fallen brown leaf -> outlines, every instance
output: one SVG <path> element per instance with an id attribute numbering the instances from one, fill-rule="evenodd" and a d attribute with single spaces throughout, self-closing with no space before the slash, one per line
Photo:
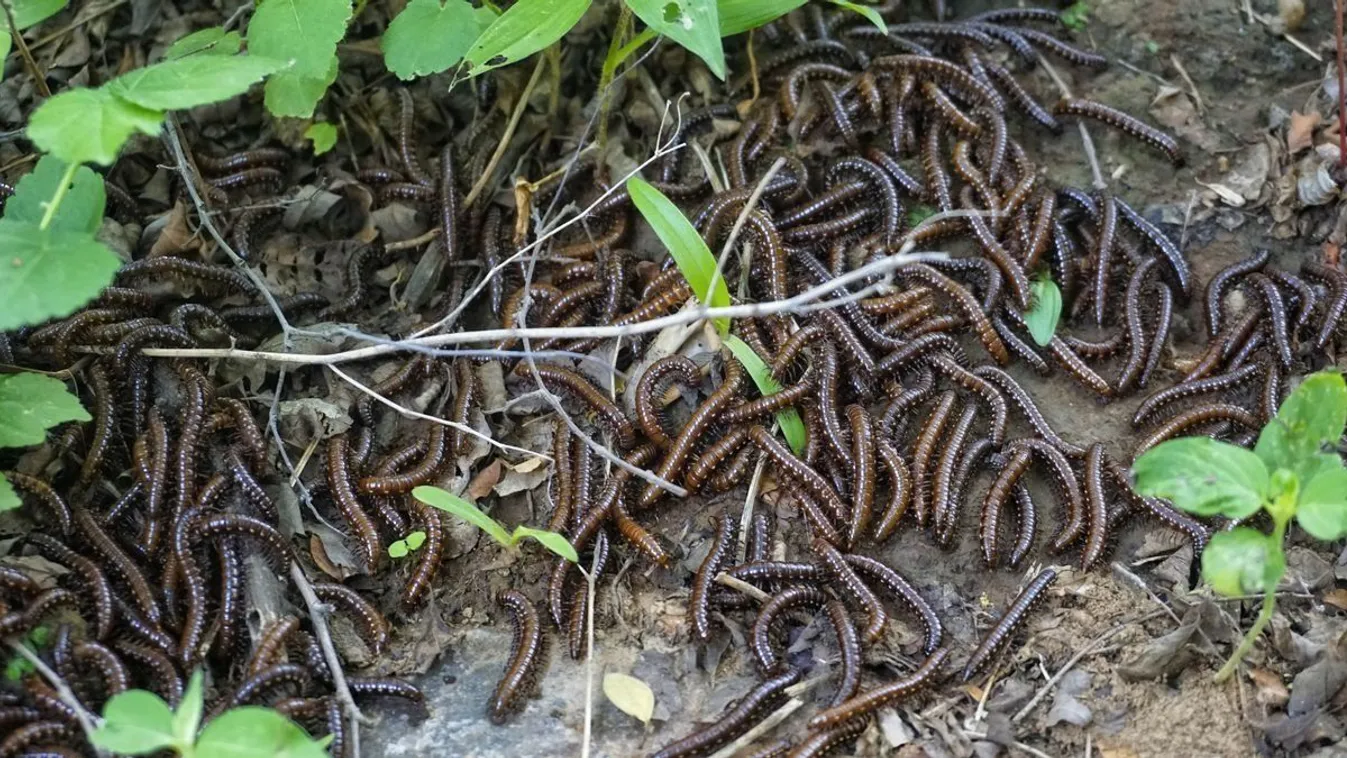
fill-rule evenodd
<path id="1" fill-rule="evenodd" d="M 320 537 L 316 534 L 311 534 L 309 543 L 310 553 L 312 558 L 319 569 L 329 576 L 340 581 L 346 579 L 346 574 L 328 557 L 326 549 Z"/>
<path id="2" fill-rule="evenodd" d="M 1257 689 L 1256 697 L 1259 703 L 1276 708 L 1283 706 L 1289 699 L 1289 691 L 1277 673 L 1261 668 L 1254 668 L 1250 675 Z"/>
<path id="3" fill-rule="evenodd" d="M 154 257 L 178 254 L 185 251 L 199 249 L 200 243 L 187 222 L 186 213 L 186 206 L 180 201 L 173 206 L 168 215 L 165 223 L 146 257 Z"/>
<path id="4" fill-rule="evenodd" d="M 1325 593 L 1322 600 L 1327 604 L 1342 610 L 1347 610 L 1347 589 L 1341 588 L 1336 588 Z"/>
<path id="5" fill-rule="evenodd" d="M 474 502 L 480 500 L 490 493 L 501 478 L 503 466 L 500 459 L 496 459 L 478 473 L 470 482 L 465 493 L 468 499 Z"/>
<path id="6" fill-rule="evenodd" d="M 1296 153 L 1311 146 L 1313 142 L 1314 129 L 1321 123 L 1321 115 L 1317 112 L 1303 113 L 1292 111 L 1287 129 L 1286 142 L 1287 150 L 1292 154 Z"/>

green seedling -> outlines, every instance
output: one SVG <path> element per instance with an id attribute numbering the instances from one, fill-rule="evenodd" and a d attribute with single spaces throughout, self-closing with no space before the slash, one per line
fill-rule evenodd
<path id="1" fill-rule="evenodd" d="M 1082 1 L 1078 1 L 1069 6 L 1062 11 L 1060 15 L 1063 24 L 1074 31 L 1079 31 L 1085 28 L 1089 20 L 1090 7 L 1088 3 Z"/>
<path id="2" fill-rule="evenodd" d="M 1293 519 L 1307 534 L 1327 542 L 1347 537 L 1347 470 L 1337 449 L 1347 424 L 1347 384 L 1337 371 L 1322 371 L 1305 378 L 1262 430 L 1253 451 L 1204 437 L 1186 437 L 1165 442 L 1141 454 L 1133 464 L 1136 490 L 1142 495 L 1168 499 L 1179 509 L 1203 516 L 1221 516 L 1242 523 L 1264 510 L 1274 524 L 1271 535 L 1245 525 L 1215 534 L 1201 556 L 1202 575 L 1217 593 L 1227 596 L 1263 593 L 1262 608 L 1255 622 L 1217 676 L 1217 681 L 1227 680 L 1270 621 L 1275 608 L 1276 588 L 1287 567 L 1283 542 Z"/>
<path id="3" fill-rule="evenodd" d="M 231 708 L 201 728 L 203 709 L 203 679 L 201 671 L 193 673 L 179 706 L 174 711 L 159 695 L 143 690 L 130 690 L 114 696 L 104 707 L 102 724 L 90 737 L 96 747 L 123 755 L 147 755 L 169 750 L 181 758 L 237 758 L 241 756 L 269 756 L 289 758 L 324 758 L 331 736 L 315 741 L 299 726 L 273 709 L 255 706 Z"/>
<path id="4" fill-rule="evenodd" d="M 1045 346 L 1052 340 L 1059 322 L 1062 308 L 1062 296 L 1059 288 L 1048 276 L 1035 278 L 1031 285 L 1031 304 L 1029 310 L 1024 313 L 1024 319 L 1032 338 L 1040 346 Z"/>
<path id="5" fill-rule="evenodd" d="M 414 497 L 425 504 L 448 513 L 482 530 L 505 548 L 514 549 L 522 540 L 529 539 L 537 541 L 550 551 L 572 562 L 578 562 L 578 556 L 574 548 L 565 537 L 555 532 L 519 525 L 511 532 L 472 503 L 439 487 L 419 486 L 412 491 Z"/>
<path id="6" fill-rule="evenodd" d="M 403 539 L 395 541 L 388 546 L 387 551 L 391 558 L 398 559 L 406 557 L 411 553 L 416 551 L 424 544 L 426 537 L 426 532 L 418 530 L 410 533 Z"/>

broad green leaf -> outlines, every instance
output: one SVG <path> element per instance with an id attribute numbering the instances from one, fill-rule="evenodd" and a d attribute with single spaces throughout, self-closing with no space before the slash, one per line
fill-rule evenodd
<path id="1" fill-rule="evenodd" d="M 424 543 L 426 539 L 426 532 L 418 530 L 408 534 L 404 541 L 409 549 L 414 551 L 420 548 Z"/>
<path id="2" fill-rule="evenodd" d="M 310 118 L 329 87 L 335 81 L 338 71 L 338 59 L 334 52 L 330 60 L 328 74 L 321 77 L 311 77 L 286 70 L 278 72 L 267 79 L 264 91 L 264 105 L 270 113 L 279 117 Z"/>
<path id="3" fill-rule="evenodd" d="M 644 681 L 623 673 L 612 672 L 604 675 L 603 690 L 605 695 L 616 707 L 648 725 L 652 717 L 655 703 L 653 691 Z"/>
<path id="4" fill-rule="evenodd" d="M 553 553 L 573 563 L 578 563 L 578 556 L 574 548 L 565 537 L 555 532 L 531 528 L 520 524 L 515 529 L 511 539 L 516 542 L 521 539 L 528 538 L 536 540 Z"/>
<path id="5" fill-rule="evenodd" d="M 70 0 L 8 0 L 8 4 L 14 17 L 15 24 L 20 30 L 24 30 L 43 21 L 64 9 Z"/>
<path id="6" fill-rule="evenodd" d="M 19 656 L 14 656 L 7 662 L 4 672 L 4 677 L 6 681 L 17 683 L 21 681 L 25 676 L 34 672 L 35 668 L 30 661 Z"/>
<path id="7" fill-rule="evenodd" d="M 1202 575 L 1220 595 L 1231 596 L 1258 593 L 1264 589 L 1267 576 L 1269 553 L 1273 551 L 1280 552 L 1280 546 L 1273 546 L 1269 536 L 1249 527 L 1238 527 L 1234 530 L 1217 532 L 1202 553 Z"/>
<path id="8" fill-rule="evenodd" d="M 14 490 L 12 485 L 4 475 L 0 473 L 0 514 L 5 511 L 17 509 L 22 505 L 22 501 Z"/>
<path id="9" fill-rule="evenodd" d="M 52 220 L 50 228 L 90 234 L 97 232 L 101 225 L 106 199 L 103 179 L 86 166 L 79 166 L 71 185 Z M 52 155 L 43 155 L 33 170 L 17 183 L 14 196 L 6 202 L 4 219 L 38 225 L 45 214 L 47 204 L 54 198 L 68 165 Z"/>
<path id="10" fill-rule="evenodd" d="M 878 29 L 884 34 L 888 35 L 888 28 L 886 22 L 875 8 L 848 0 L 828 0 L 833 4 L 859 14 L 868 20 Z"/>
<path id="11" fill-rule="evenodd" d="M 293 61 L 288 71 L 293 75 L 313 79 L 326 78 L 330 72 L 337 45 L 344 36 L 353 11 L 351 0 L 261 0 L 254 12 L 246 30 L 249 54 L 284 61 Z"/>
<path id="12" fill-rule="evenodd" d="M 1320 540 L 1330 541 L 1339 539 L 1347 534 L 1347 470 L 1340 466 L 1335 469 L 1323 470 L 1302 488 L 1296 511 L 1296 519 L 1304 530 Z"/>
<path id="13" fill-rule="evenodd" d="M 724 337 L 725 344 L 744 367 L 755 382 L 761 395 L 766 396 L 780 392 L 782 388 L 773 375 L 771 369 L 753 349 L 739 337 L 731 334 Z M 807 442 L 807 434 L 802 420 L 797 410 L 792 407 L 776 412 L 776 418 L 789 445 L 796 454 L 801 454 Z"/>
<path id="14" fill-rule="evenodd" d="M 185 692 L 173 717 L 173 733 L 181 743 L 189 744 L 195 741 L 200 725 L 204 702 L 203 693 L 203 676 L 201 670 L 193 671 Z"/>
<path id="15" fill-rule="evenodd" d="M 187 35 L 174 42 L 164 54 L 165 60 L 172 60 L 194 55 L 228 56 L 237 54 L 241 48 L 242 36 L 236 31 L 227 31 L 217 26 L 202 29 Z"/>
<path id="16" fill-rule="evenodd" d="M 12 48 L 12 36 L 9 30 L 8 21 L 0 13 L 0 61 L 6 60 Z M 0 67 L 0 79 L 3 79 L 4 70 Z"/>
<path id="17" fill-rule="evenodd" d="M 717 11 L 721 36 L 726 37 L 746 32 L 764 25 L 804 5 L 807 0 L 717 0 Z"/>
<path id="18" fill-rule="evenodd" d="M 1038 345 L 1045 346 L 1050 343 L 1058 325 L 1062 308 L 1062 296 L 1059 288 L 1049 277 L 1035 279 L 1031 285 L 1031 304 L 1029 310 L 1023 316 L 1032 337 Z"/>
<path id="19" fill-rule="evenodd" d="M 417 486 L 412 493 L 415 498 L 426 504 L 451 514 L 485 531 L 500 544 L 507 547 L 513 544 L 512 536 L 499 523 L 483 512 L 474 504 L 439 487 L 425 486 Z"/>
<path id="20" fill-rule="evenodd" d="M 1248 450 L 1204 437 L 1185 437 L 1164 442 L 1143 453 L 1133 464 L 1137 492 L 1144 495 L 1170 499 L 1177 508 L 1200 515 L 1222 515 L 1232 519 L 1246 518 L 1261 509 L 1269 493 L 1269 476 L 1261 460 Z"/>
<path id="21" fill-rule="evenodd" d="M 717 267 L 716 259 L 699 233 L 678 207 L 656 188 L 636 175 L 627 180 L 627 189 L 634 205 L 670 253 L 700 301 L 709 307 L 722 307 L 730 305 L 730 295 L 723 275 L 716 276 Z M 728 318 L 716 318 L 715 325 L 722 334 L 728 332 L 730 322 Z M 713 277 L 716 287 L 711 291 Z"/>
<path id="22" fill-rule="evenodd" d="M 1347 422 L 1347 386 L 1341 374 L 1335 371 L 1321 371 L 1307 377 L 1282 404 L 1275 418 L 1263 428 L 1254 450 L 1270 469 L 1285 468 L 1299 473 L 1302 482 L 1308 481 L 1310 470 L 1319 466 L 1315 456 L 1329 446 L 1336 445 Z"/>
<path id="23" fill-rule="evenodd" d="M 409 553 L 409 548 L 406 540 L 397 540 L 389 545 L 387 551 L 391 558 L 405 558 Z"/>
<path id="24" fill-rule="evenodd" d="M 561 38 L 578 22 L 590 5 L 590 0 L 519 0 L 489 26 L 477 39 L 464 57 L 469 65 L 469 76 L 476 76 L 489 70 L 516 62 L 544 49 Z"/>
<path id="25" fill-rule="evenodd" d="M 337 142 L 338 132 L 336 125 L 326 122 L 317 122 L 310 125 L 304 132 L 304 137 L 312 142 L 315 156 L 324 154 L 333 148 Z"/>
<path id="26" fill-rule="evenodd" d="M 261 756 L 280 758 L 326 758 L 325 746 L 330 739 L 314 740 L 299 726 L 273 709 L 255 706 L 244 706 L 231 709 L 209 723 L 201 733 L 195 748 L 195 758 L 254 758 Z"/>
<path id="27" fill-rule="evenodd" d="M 716 0 L 625 0 L 626 4 L 648 27 L 673 40 L 702 59 L 717 77 L 724 80 L 726 75 L 726 64 L 721 38 Z"/>
<path id="28" fill-rule="evenodd" d="M 163 113 L 141 107 L 113 96 L 105 89 L 77 88 L 55 95 L 33 112 L 26 131 L 34 145 L 67 163 L 92 163 L 110 165 L 125 142 L 137 131 L 150 135 L 158 135 L 163 119 Z"/>
<path id="29" fill-rule="evenodd" d="M 411 0 L 402 12 L 391 21 L 381 40 L 386 66 L 403 81 L 442 72 L 459 63 L 479 34 L 476 9 L 466 0 Z"/>
<path id="30" fill-rule="evenodd" d="M 78 398 L 68 391 L 64 383 L 58 379 L 31 372 L 21 372 L 0 376 L 0 447 L 22 447 L 42 443 L 47 429 L 58 424 L 73 421 L 87 422 L 92 418 L 80 404 Z"/>
<path id="31" fill-rule="evenodd" d="M 143 755 L 174 746 L 173 716 L 166 702 L 155 694 L 142 690 L 129 690 L 113 697 L 106 705 L 103 712 L 104 724 L 92 734 L 91 740 L 95 746 L 118 753 L 132 755 Z"/>
<path id="32" fill-rule="evenodd" d="M 0 218 L 0 249 L 5 257 L 0 267 L 0 331 L 8 331 L 27 324 L 37 324 L 51 318 L 66 316 L 85 304 L 111 282 L 121 263 L 117 256 L 87 233 L 50 228 L 42 231 L 37 224 L 14 221 Z"/>
<path id="33" fill-rule="evenodd" d="M 146 109 L 163 111 L 190 108 L 224 100 L 246 92 L 251 85 L 286 66 L 283 60 L 250 55 L 238 56 L 194 56 L 167 61 L 132 71 L 113 80 L 104 87 L 117 97 Z"/>

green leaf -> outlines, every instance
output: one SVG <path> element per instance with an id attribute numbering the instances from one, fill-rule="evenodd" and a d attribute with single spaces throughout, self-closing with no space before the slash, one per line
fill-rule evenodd
<path id="1" fill-rule="evenodd" d="M 1032 337 L 1039 346 L 1045 346 L 1050 343 L 1058 325 L 1062 308 L 1062 296 L 1059 288 L 1050 278 L 1043 277 L 1034 280 L 1031 285 L 1031 306 L 1023 316 Z"/>
<path id="2" fill-rule="evenodd" d="M 1060 12 L 1060 16 L 1062 23 L 1070 29 L 1078 31 L 1082 29 L 1087 25 L 1089 16 L 1090 8 L 1088 4 L 1082 0 L 1074 3 Z"/>
<path id="3" fill-rule="evenodd" d="M 627 180 L 627 189 L 634 205 L 673 257 L 680 270 L 701 302 L 712 307 L 730 306 L 730 298 L 724 275 L 716 276 L 716 260 L 702 237 L 675 204 L 656 188 L 636 175 Z M 728 318 L 716 318 L 716 328 L 723 334 L 728 332 L 730 322 Z M 710 292 L 713 276 L 715 280 L 715 290 Z"/>
<path id="4" fill-rule="evenodd" d="M 248 50 L 250 54 L 282 61 L 293 61 L 289 71 L 298 76 L 323 79 L 328 74 L 337 45 L 343 38 L 353 11 L 351 0 L 262 0 L 254 12 L 247 29 Z"/>
<path id="5" fill-rule="evenodd" d="M 417 486 L 412 493 L 417 500 L 433 507 L 449 513 L 481 529 L 502 545 L 508 547 L 514 544 L 513 538 L 499 523 L 483 512 L 474 504 L 439 487 L 425 486 Z"/>
<path id="6" fill-rule="evenodd" d="M 404 541 L 409 549 L 414 551 L 420 548 L 424 543 L 426 539 L 426 532 L 418 530 L 408 534 Z"/>
<path id="7" fill-rule="evenodd" d="M 908 210 L 907 217 L 908 225 L 909 229 L 918 227 L 923 222 L 937 213 L 934 207 L 922 204 L 915 204 Z"/>
<path id="8" fill-rule="evenodd" d="M 476 76 L 495 68 L 513 63 L 544 49 L 561 38 L 578 22 L 590 5 L 590 0 L 519 0 L 489 26 L 477 39 L 464 57 L 469 64 L 469 76 Z"/>
<path id="9" fill-rule="evenodd" d="M 479 31 L 475 8 L 465 0 L 411 0 L 402 12 L 391 21 L 381 40 L 386 66 L 403 81 L 442 72 L 459 63 L 477 38 Z"/>
<path id="10" fill-rule="evenodd" d="M 392 558 L 405 558 L 409 553 L 409 548 L 406 540 L 398 540 L 391 543 L 387 549 L 388 555 Z"/>
<path id="11" fill-rule="evenodd" d="M 21 681 L 24 677 L 34 672 L 35 668 L 31 662 L 27 659 L 16 655 L 9 660 L 6 665 L 4 675 L 5 680 L 16 683 Z"/>
<path id="12" fill-rule="evenodd" d="M 22 501 L 14 490 L 12 485 L 4 475 L 0 473 L 0 513 L 21 507 Z"/>
<path id="13" fill-rule="evenodd" d="M 40 323 L 50 318 L 66 316 L 85 304 L 111 282 L 121 263 L 117 256 L 87 233 L 51 228 L 42 231 L 37 224 L 21 222 L 0 218 L 0 245 L 4 258 L 0 260 L 0 331 L 8 331 L 24 325 Z"/>
<path id="14" fill-rule="evenodd" d="M 1254 449 L 1270 470 L 1284 468 L 1297 472 L 1302 482 L 1309 481 L 1311 471 L 1318 468 L 1317 455 L 1337 444 L 1347 423 L 1347 386 L 1341 374 L 1335 371 L 1320 371 L 1306 378 L 1283 403 L 1275 418 L 1264 427 Z"/>
<path id="15" fill-rule="evenodd" d="M 164 54 L 165 60 L 172 60 L 199 54 L 203 55 L 226 56 L 237 54 L 241 48 L 242 36 L 236 31 L 226 31 L 223 27 L 215 26 L 202 29 L 187 35 L 174 42 Z"/>
<path id="16" fill-rule="evenodd" d="M 875 8 L 846 0 L 828 0 L 833 4 L 852 11 L 862 16 L 868 20 L 878 29 L 884 34 L 888 35 L 888 28 L 886 22 Z"/>
<path id="17" fill-rule="evenodd" d="M 21 31 L 41 22 L 61 11 L 67 6 L 69 0 L 9 0 L 8 4 L 14 17 L 15 24 Z M 4 17 L 1 12 L 0 17 Z"/>
<path id="18" fill-rule="evenodd" d="M 555 532 L 536 529 L 519 524 L 515 529 L 511 539 L 516 542 L 525 538 L 530 538 L 536 540 L 553 553 L 573 563 L 578 563 L 578 556 L 574 548 L 565 537 Z"/>
<path id="19" fill-rule="evenodd" d="M 106 201 L 104 180 L 87 167 L 81 166 L 77 168 L 72 184 L 52 220 L 50 228 L 92 234 L 100 229 Z M 17 184 L 14 195 L 5 204 L 5 219 L 38 225 L 46 212 L 46 207 L 56 193 L 65 174 L 67 164 L 52 155 L 44 155 L 39 160 L 33 171 L 23 177 Z"/>
<path id="20" fill-rule="evenodd" d="M 724 81 L 727 71 L 721 37 L 716 0 L 625 0 L 627 5 L 648 27 L 673 40 L 702 59 L 717 77 Z"/>
<path id="21" fill-rule="evenodd" d="M 1213 535 L 1202 555 L 1202 573 L 1207 582 L 1221 595 L 1234 596 L 1258 593 L 1266 587 L 1269 553 L 1273 551 L 1280 553 L 1280 546 L 1274 546 L 1269 536 L 1249 527 L 1238 527 L 1230 531 L 1220 531 Z"/>
<path id="22" fill-rule="evenodd" d="M 137 131 L 150 135 L 158 135 L 163 119 L 163 112 L 147 109 L 114 97 L 104 89 L 78 88 L 57 94 L 42 104 L 31 116 L 27 130 L 28 136 L 38 148 L 53 155 L 66 163 L 92 163 L 110 165 L 125 142 Z"/>
<path id="23" fill-rule="evenodd" d="M 143 755 L 177 745 L 173 730 L 173 716 L 166 702 L 155 694 L 142 690 L 129 690 L 113 697 L 106 705 L 103 712 L 104 723 L 90 738 L 95 746 L 118 753 L 133 755 Z"/>
<path id="24" fill-rule="evenodd" d="M 1177 508 L 1200 515 L 1222 515 L 1232 519 L 1245 518 L 1260 510 L 1269 495 L 1269 475 L 1261 460 L 1247 449 L 1203 437 L 1186 437 L 1166 441 L 1144 452 L 1133 464 L 1137 492 L 1144 495 L 1170 499 Z"/>
<path id="25" fill-rule="evenodd" d="M 173 717 L 173 733 L 179 742 L 183 744 L 190 744 L 194 742 L 199 729 L 203 710 L 203 676 L 201 670 L 195 670 L 192 675 L 185 692 Z"/>
<path id="26" fill-rule="evenodd" d="M 328 75 L 320 77 L 312 77 L 288 71 L 280 71 L 268 78 L 264 90 L 264 104 L 268 111 L 276 117 L 310 118 L 329 87 L 335 81 L 338 71 L 338 59 L 334 53 L 330 60 Z"/>
<path id="27" fill-rule="evenodd" d="M 757 385 L 761 395 L 766 396 L 780 392 L 782 388 L 772 374 L 771 369 L 753 349 L 739 337 L 731 334 L 724 337 L 725 344 L 744 367 Z M 807 442 L 807 434 L 802 420 L 797 410 L 792 407 L 776 412 L 776 418 L 789 445 L 796 454 L 801 454 Z"/>
<path id="28" fill-rule="evenodd" d="M 146 109 L 163 110 L 187 109 L 227 99 L 246 92 L 252 84 L 285 67 L 284 61 L 255 55 L 239 56 L 195 56 L 167 61 L 132 71 L 113 80 L 104 87 L 117 97 Z"/>
<path id="29" fill-rule="evenodd" d="M 78 398 L 68 391 L 64 383 L 58 379 L 31 372 L 22 372 L 0 376 L 0 447 L 22 447 L 42 443 L 47 429 L 57 424 L 73 421 L 87 422 L 92 418 L 80 404 Z"/>
<path id="30" fill-rule="evenodd" d="M 1339 468 L 1324 470 L 1312 479 L 1301 491 L 1296 511 L 1296 519 L 1304 530 L 1320 540 L 1331 541 L 1347 536 L 1347 469 Z"/>
<path id="31" fill-rule="evenodd" d="M 325 122 L 317 122 L 310 125 L 305 131 L 303 136 L 312 142 L 315 156 L 324 154 L 333 148 L 337 142 L 338 134 L 337 127 L 333 124 Z"/>
<path id="32" fill-rule="evenodd" d="M 804 5 L 807 0 L 717 0 L 717 11 L 721 36 L 726 37 L 746 32 L 764 25 Z"/>
<path id="33" fill-rule="evenodd" d="M 195 748 L 195 758 L 254 758 L 259 755 L 280 758 L 326 758 L 325 744 L 330 740 L 315 741 L 299 726 L 272 709 L 255 706 L 244 706 L 231 709 L 209 723 L 202 732 Z"/>

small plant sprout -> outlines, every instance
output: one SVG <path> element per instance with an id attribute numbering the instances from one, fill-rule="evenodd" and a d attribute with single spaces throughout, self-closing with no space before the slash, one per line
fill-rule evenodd
<path id="1" fill-rule="evenodd" d="M 482 530 L 507 549 L 514 549 L 523 539 L 533 539 L 555 554 L 573 563 L 578 562 L 578 556 L 574 548 L 565 537 L 555 532 L 519 525 L 511 532 L 472 503 L 439 487 L 419 486 L 413 490 L 413 496 L 421 502 L 450 514 Z"/>
<path id="2" fill-rule="evenodd" d="M 1274 615 L 1276 587 L 1286 569 L 1283 541 L 1293 519 L 1307 534 L 1327 542 L 1347 537 L 1347 470 L 1338 451 L 1347 421 L 1347 384 L 1337 371 L 1322 371 L 1306 377 L 1262 430 L 1253 451 L 1204 437 L 1188 437 L 1167 441 L 1143 453 L 1133 464 L 1136 490 L 1142 495 L 1169 499 L 1179 509 L 1203 516 L 1220 516 L 1242 524 L 1263 510 L 1274 525 L 1270 535 L 1246 525 L 1215 534 L 1201 556 L 1202 575 L 1217 593 L 1227 596 L 1264 593 L 1259 617 L 1216 677 L 1218 682 L 1228 679 Z"/>
<path id="3" fill-rule="evenodd" d="M 392 542 L 387 549 L 389 556 L 396 559 L 406 557 L 411 553 L 416 551 L 424 544 L 426 537 L 426 532 L 419 530 L 410 533 L 403 539 Z"/>
<path id="4" fill-rule="evenodd" d="M 1031 285 L 1031 306 L 1023 316 L 1031 336 L 1039 346 L 1045 346 L 1051 342 L 1059 322 L 1062 308 L 1062 297 L 1059 287 L 1047 276 L 1041 276 L 1034 279 Z"/>
<path id="5" fill-rule="evenodd" d="M 201 727 L 204 706 L 202 673 L 198 670 L 192 676 L 176 712 L 156 694 L 142 690 L 128 690 L 110 699 L 104 707 L 103 722 L 90 738 L 96 747 L 123 755 L 146 755 L 170 750 L 182 758 L 236 758 L 240 756 L 272 756 L 276 758 L 321 758 L 327 756 L 326 748 L 332 737 L 314 740 L 299 726 L 273 709 L 255 706 L 243 706 L 230 709 Z"/>
<path id="6" fill-rule="evenodd" d="M 1060 16 L 1063 24 L 1074 31 L 1079 31 L 1085 28 L 1089 21 L 1090 5 L 1082 0 L 1079 0 L 1062 10 Z"/>

